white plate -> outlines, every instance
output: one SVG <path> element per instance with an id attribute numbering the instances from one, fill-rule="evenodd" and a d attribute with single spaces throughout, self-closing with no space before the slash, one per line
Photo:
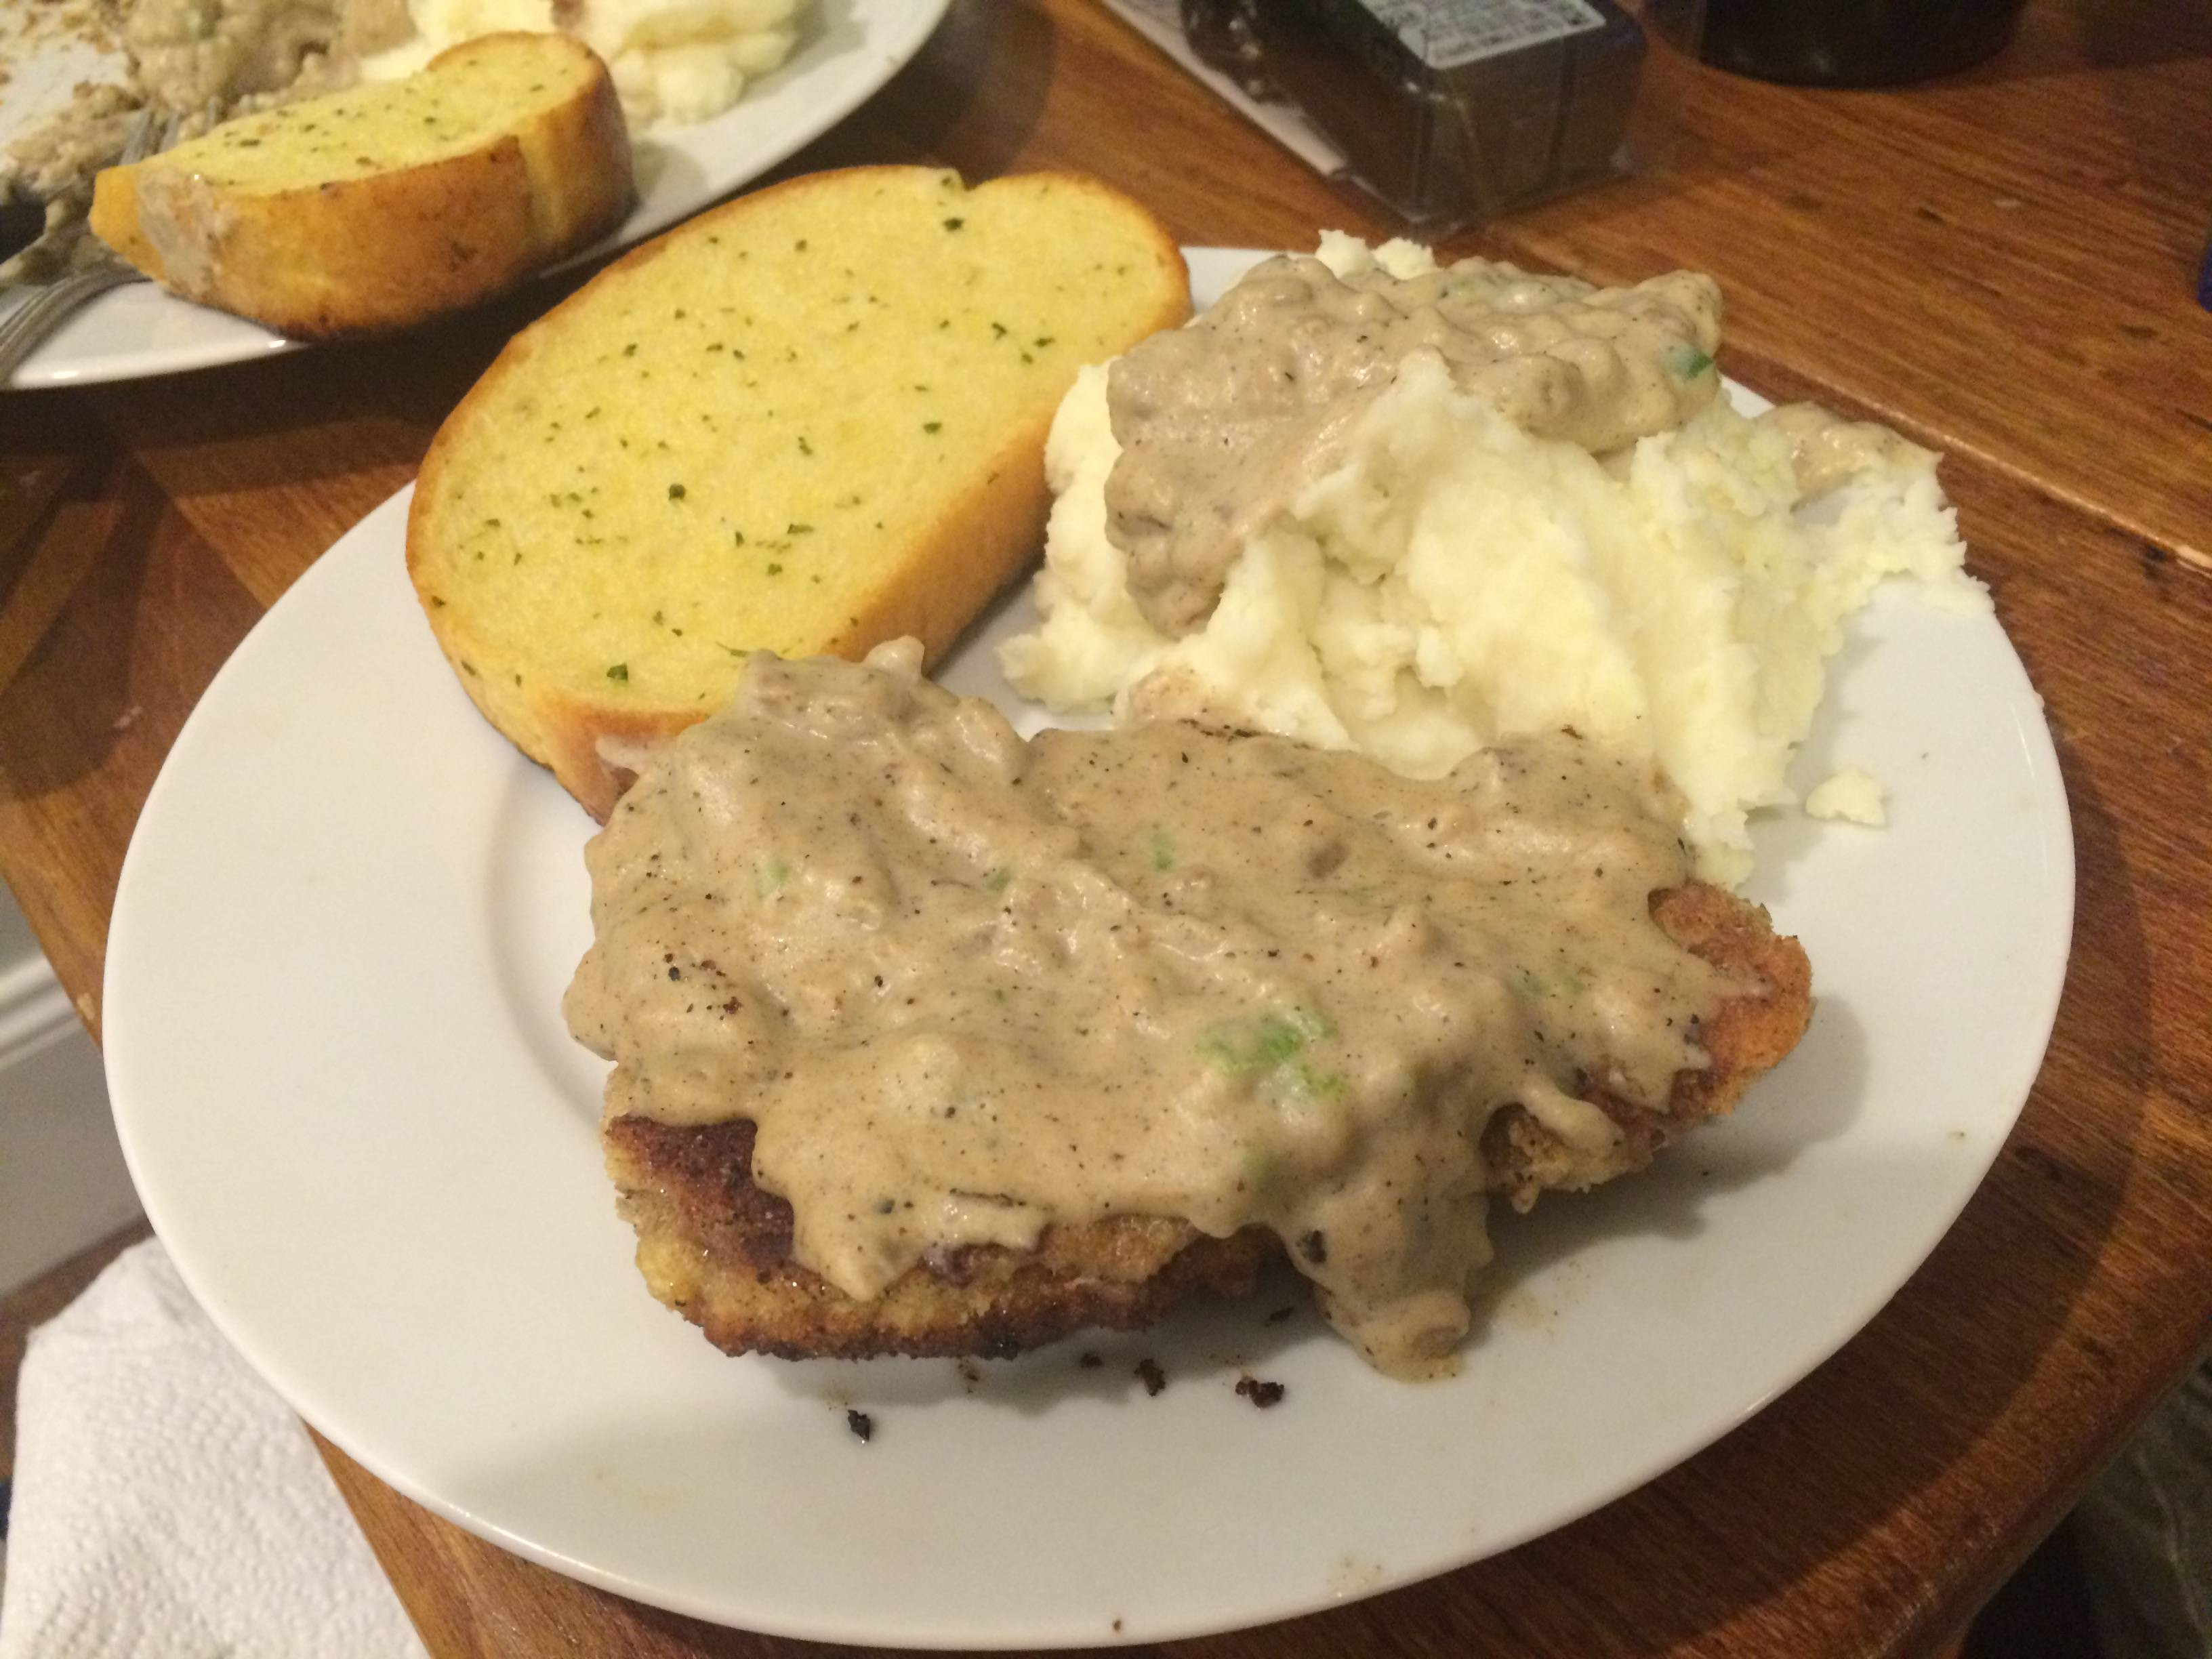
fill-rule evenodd
<path id="1" fill-rule="evenodd" d="M 106 1056 L 118 1121 L 146 1207 L 187 1282 L 225 1333 L 306 1419 L 391 1484 L 482 1535 L 611 1590 L 689 1613 L 778 1633 L 860 1643 L 991 1646 L 1161 1639 L 1285 1616 L 1448 1569 L 1549 1529 L 1643 1482 L 1723 1433 L 1836 1349 L 1905 1282 L 1977 1187 L 2035 1078 L 2063 980 L 2074 888 L 2069 816 L 2039 701 L 1994 619 L 1942 614 L 1886 591 L 1855 629 L 1800 775 L 1857 762 L 1893 787 L 1893 824 L 1881 832 L 1780 819 L 1760 828 L 1759 896 L 1809 951 L 1820 1002 L 1808 1037 L 1730 1121 L 1699 1133 L 1648 1175 L 1502 1223 L 1487 1312 L 1457 1380 L 1414 1387 L 1378 1378 L 1308 1313 L 1267 1324 L 1291 1293 L 1191 1314 L 1140 1338 L 1078 1339 L 965 1379 L 950 1362 L 790 1363 L 723 1358 L 644 1291 L 594 1143 L 600 1066 L 564 1036 L 557 1001 L 588 936 L 584 814 L 477 717 L 431 641 L 402 568 L 403 493 L 340 540 L 246 639 L 185 726 L 141 818 L 118 892 L 105 989 Z M 1006 698 L 988 647 L 1030 617 L 1026 598 L 1000 610 L 944 678 Z M 1263 1413 L 1232 1392 L 1241 1370 L 1285 1383 L 1287 1398 Z M 1251 256 L 1200 252 L 1194 285 L 1210 296 Z M 1156 1399 L 1131 1374 L 1146 1356 L 1170 1378 Z M 874 1416 L 871 1443 L 847 1432 L 848 1405 Z"/>
<path id="2" fill-rule="evenodd" d="M 942 16 L 950 0 L 811 0 L 804 15 L 800 45 L 784 65 L 749 88 L 738 104 L 714 118 L 693 125 L 659 124 L 641 132 L 635 142 L 639 198 L 629 218 L 605 239 L 562 264 L 562 268 L 636 242 L 690 215 L 775 166 L 848 113 L 917 53 Z M 21 390 L 139 378 L 216 366 L 299 349 L 299 343 L 224 313 L 195 305 L 147 283 L 135 283 L 103 295 L 74 315 L 17 369 L 9 384 Z"/>

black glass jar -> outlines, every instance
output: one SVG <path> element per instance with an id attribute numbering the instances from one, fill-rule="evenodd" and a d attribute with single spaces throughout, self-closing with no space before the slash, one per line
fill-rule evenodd
<path id="1" fill-rule="evenodd" d="M 1707 0 L 1701 55 L 1707 63 L 1741 74 L 1793 84 L 1843 88 L 1892 85 L 1923 80 L 1967 68 L 1992 56 L 2008 41 L 2024 6 L 2024 0 Z"/>

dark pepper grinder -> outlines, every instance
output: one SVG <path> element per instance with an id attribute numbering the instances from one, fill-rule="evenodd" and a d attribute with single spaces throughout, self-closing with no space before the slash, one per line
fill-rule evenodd
<path id="1" fill-rule="evenodd" d="M 2025 0 L 1707 0 L 1700 55 L 1705 62 L 1740 74 L 1791 84 L 1838 88 L 1863 88 L 1912 82 L 1963 70 L 1995 55 L 2011 39 Z"/>

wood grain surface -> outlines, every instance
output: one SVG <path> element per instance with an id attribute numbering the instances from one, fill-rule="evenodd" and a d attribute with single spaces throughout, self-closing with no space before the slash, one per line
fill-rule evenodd
<path id="1" fill-rule="evenodd" d="M 1674 171 L 1564 200 L 1449 245 L 1613 280 L 1686 264 L 1718 274 L 1731 307 L 1724 368 L 1763 392 L 1876 415 L 1952 453 L 1943 474 L 2000 615 L 2046 703 L 2072 803 L 2080 872 L 2075 950 L 2051 1051 L 2018 1129 L 1959 1224 L 1891 1306 L 1827 1364 L 1710 1450 L 1598 1514 L 1516 1551 L 1422 1585 L 1269 1629 L 1176 1645 L 1188 1655 L 1887 1656 L 1929 1653 L 1960 1626 L 2212 1337 L 2212 957 L 2202 940 L 2211 904 L 2212 320 L 2191 297 L 2212 208 L 2212 21 L 2185 8 L 2082 2 L 2033 4 L 2016 46 L 1984 70 L 1905 92 L 1815 94 L 1698 72 Z M 552 285 L 405 341 L 305 354 L 160 382 L 0 398 L 0 867 L 94 1028 L 108 910 L 131 825 L 183 718 L 232 647 L 336 535 L 409 477 L 435 425 L 511 331 L 561 292 Z M 1294 246 L 1323 224 L 1380 235 L 1400 228 L 1365 198 L 1314 177 L 1089 0 L 969 0 L 908 70 L 789 170 L 865 161 L 934 161 L 977 177 L 1044 165 L 1096 172 L 1150 201 L 1186 243 Z M 428 1516 L 326 1446 L 325 1457 L 434 1655 L 797 1655 L 817 1649 L 702 1626 L 619 1601 L 511 1557 Z"/>

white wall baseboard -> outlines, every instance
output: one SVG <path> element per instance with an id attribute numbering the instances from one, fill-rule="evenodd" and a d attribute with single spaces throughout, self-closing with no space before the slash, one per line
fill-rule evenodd
<path id="1" fill-rule="evenodd" d="M 46 960 L 36 955 L 0 967 L 0 1295 L 11 1290 L 137 1218 L 140 1210 L 112 1127 L 100 1055 Z"/>
<path id="2" fill-rule="evenodd" d="M 0 966 L 0 1077 L 17 1063 L 26 1062 L 35 1051 L 62 1036 L 78 1024 L 74 1008 L 44 957 L 34 954 Z"/>

